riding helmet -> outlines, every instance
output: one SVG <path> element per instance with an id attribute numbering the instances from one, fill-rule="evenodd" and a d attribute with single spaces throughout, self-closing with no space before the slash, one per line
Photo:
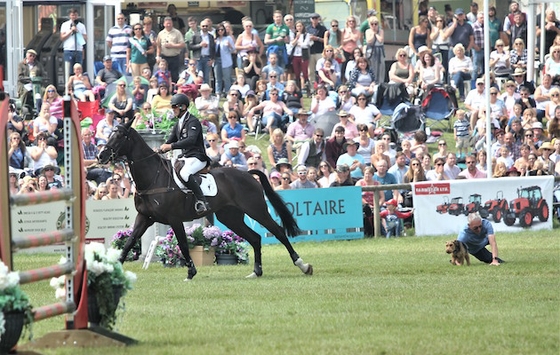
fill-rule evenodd
<path id="1" fill-rule="evenodd" d="M 180 93 L 173 95 L 172 99 L 171 100 L 171 106 L 178 105 L 184 105 L 188 108 L 190 104 L 189 98 L 184 94 Z"/>

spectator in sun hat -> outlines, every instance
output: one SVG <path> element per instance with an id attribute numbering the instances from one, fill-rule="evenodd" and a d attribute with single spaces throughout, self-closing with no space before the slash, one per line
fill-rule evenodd
<path id="1" fill-rule="evenodd" d="M 62 188 L 63 187 L 63 183 L 61 178 L 58 174 L 60 173 L 60 169 L 56 166 L 51 164 L 48 164 L 41 170 L 41 174 L 45 176 L 47 180 L 47 183 L 48 189 L 58 188 Z"/>
<path id="2" fill-rule="evenodd" d="M 538 150 L 538 152 L 540 155 L 537 160 L 541 162 L 543 166 L 543 170 L 549 175 L 554 175 L 554 171 L 556 163 L 556 161 L 551 158 L 551 156 L 555 149 L 553 144 L 547 141 L 542 144 Z"/>
<path id="3" fill-rule="evenodd" d="M 228 167 L 233 167 L 239 170 L 247 171 L 248 169 L 247 161 L 244 154 L 240 152 L 239 146 L 239 142 L 235 140 L 231 140 L 225 147 L 225 151 L 222 155 L 220 162 L 223 166 Z"/>
<path id="4" fill-rule="evenodd" d="M 277 172 L 284 173 L 285 171 L 289 171 L 291 173 L 292 168 L 292 164 L 290 162 L 287 158 L 280 158 L 276 163 L 275 167 Z"/>
<path id="5" fill-rule="evenodd" d="M 331 187 L 354 186 L 354 183 L 352 179 L 350 174 L 350 170 L 349 166 L 345 164 L 341 164 L 336 166 L 335 175 L 336 173 L 335 180 L 330 186 Z"/>
<path id="6" fill-rule="evenodd" d="M 270 174 L 269 178 L 270 184 L 271 182 L 272 187 L 276 189 L 276 187 L 280 186 L 281 182 L 281 175 L 278 171 L 274 171 Z"/>
<path id="7" fill-rule="evenodd" d="M 363 170 L 365 167 L 365 161 L 362 155 L 356 153 L 359 145 L 360 144 L 352 139 L 347 139 L 343 146 L 347 153 L 342 154 L 337 160 L 337 166 L 346 165 L 350 168 L 351 173 L 351 177 L 355 184 L 355 182 L 363 177 Z"/>

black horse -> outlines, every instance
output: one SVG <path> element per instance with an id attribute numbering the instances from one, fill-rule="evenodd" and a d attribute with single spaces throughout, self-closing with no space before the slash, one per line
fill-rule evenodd
<path id="1" fill-rule="evenodd" d="M 202 217 L 194 211 L 194 196 L 190 191 L 187 195 L 174 181 L 171 161 L 164 158 L 150 148 L 139 134 L 128 124 L 115 127 L 106 145 L 99 153 L 98 160 L 103 164 L 124 156 L 128 161 L 137 191 L 134 197 L 137 215 L 132 232 L 123 249 L 120 259 L 122 263 L 135 243 L 153 223 L 157 222 L 169 225 L 174 230 L 180 250 L 187 261 L 188 273 L 186 281 L 191 279 L 198 273 L 190 256 L 183 222 Z M 214 196 L 206 196 L 211 209 L 205 214 L 215 213 L 217 219 L 234 232 L 248 241 L 254 249 L 254 272 L 247 277 L 262 277 L 261 246 L 261 237 L 244 223 L 244 214 L 248 215 L 267 229 L 286 247 L 294 264 L 304 273 L 310 276 L 313 272 L 312 265 L 304 263 L 292 246 L 287 237 L 299 235 L 300 231 L 295 220 L 281 198 L 273 189 L 267 179 L 266 175 L 259 171 L 242 172 L 234 168 L 216 168 L 207 172 L 214 177 L 218 193 Z M 264 194 L 269 200 L 282 221 L 282 226 L 275 222 L 269 213 Z M 258 176 L 258 180 L 253 175 Z"/>

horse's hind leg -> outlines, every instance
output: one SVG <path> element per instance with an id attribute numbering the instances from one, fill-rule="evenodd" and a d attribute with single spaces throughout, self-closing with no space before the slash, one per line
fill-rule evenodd
<path id="1" fill-rule="evenodd" d="M 253 248 L 255 261 L 253 273 L 247 276 L 249 278 L 262 276 L 263 273 L 262 268 L 261 241 L 261 237 L 244 223 L 244 212 L 241 211 L 234 207 L 228 207 L 227 209 L 216 212 L 216 216 L 218 220 L 235 233 L 246 240 Z"/>
<path id="2" fill-rule="evenodd" d="M 139 213 L 136 218 L 134 223 L 133 230 L 130 236 L 127 240 L 124 246 L 120 256 L 119 260 L 121 264 L 125 261 L 128 254 L 133 247 L 137 241 L 151 225 L 153 225 L 154 221 L 148 217 L 144 215 Z"/>
<path id="3" fill-rule="evenodd" d="M 313 275 L 313 268 L 311 264 L 304 263 L 303 259 L 297 253 L 289 241 L 284 228 L 274 221 L 265 209 L 266 216 L 262 217 L 262 211 L 259 215 L 247 213 L 248 215 L 254 219 L 273 234 L 285 247 L 289 253 L 294 265 L 298 266 L 303 273 L 307 275 Z"/>
<path id="4" fill-rule="evenodd" d="M 176 221 L 170 224 L 170 225 L 174 232 L 180 250 L 186 260 L 186 265 L 188 269 L 188 273 L 187 278 L 183 281 L 188 281 L 192 280 L 197 273 L 196 268 L 190 256 L 189 252 L 188 243 L 184 227 L 182 221 Z"/>

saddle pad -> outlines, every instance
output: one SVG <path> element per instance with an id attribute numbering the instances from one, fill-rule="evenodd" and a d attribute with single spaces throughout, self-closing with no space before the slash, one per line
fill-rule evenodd
<path id="1" fill-rule="evenodd" d="M 214 178 L 211 174 L 200 174 L 196 173 L 195 177 L 197 181 L 200 185 L 202 191 L 205 196 L 216 196 L 218 191 L 217 190 L 217 185 Z M 183 183 L 178 177 L 174 168 L 173 170 L 173 177 L 176 184 L 180 187 L 182 191 L 186 193 L 190 191 Z"/>

